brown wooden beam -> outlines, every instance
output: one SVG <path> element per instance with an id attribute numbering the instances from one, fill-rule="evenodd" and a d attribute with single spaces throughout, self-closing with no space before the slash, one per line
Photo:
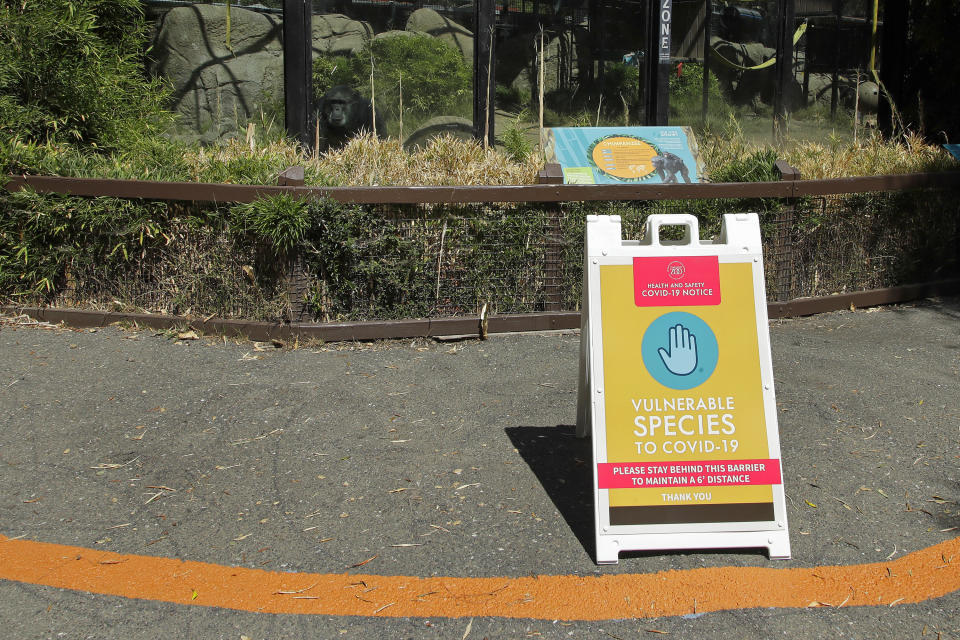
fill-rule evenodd
<path id="1" fill-rule="evenodd" d="M 274 339 L 317 339 L 327 341 L 359 341 L 406 338 L 480 335 L 480 316 L 333 323 L 299 323 L 285 324 L 229 319 L 197 319 L 179 316 L 14 306 L 0 306 L 0 312 L 8 315 L 26 315 L 41 322 L 62 323 L 79 328 L 104 327 L 121 321 L 153 329 L 191 328 L 198 331 L 262 341 Z M 771 319 L 795 317 L 840 310 L 901 303 L 933 296 L 960 294 L 960 278 L 814 298 L 803 298 L 768 304 L 768 314 Z M 560 312 L 491 316 L 488 321 L 488 334 L 580 329 L 580 312 Z"/>
<path id="2" fill-rule="evenodd" d="M 889 175 L 816 180 L 785 180 L 776 182 L 637 185 L 562 185 L 446 186 L 368 187 L 323 187 L 219 184 L 186 182 L 169 182 L 18 175 L 9 175 L 5 188 L 12 192 L 28 187 L 40 192 L 95 197 L 143 198 L 155 200 L 236 203 L 251 202 L 259 198 L 283 193 L 304 198 L 329 197 L 344 203 L 371 204 L 543 202 L 662 200 L 726 198 L 782 198 L 929 188 L 960 188 L 960 172 L 943 172 Z"/>
<path id="3" fill-rule="evenodd" d="M 784 302 L 768 303 L 768 314 L 770 319 L 796 317 L 853 308 L 861 308 L 901 303 L 930 297 L 960 294 L 960 278 L 877 289 L 820 297 L 799 298 Z"/>

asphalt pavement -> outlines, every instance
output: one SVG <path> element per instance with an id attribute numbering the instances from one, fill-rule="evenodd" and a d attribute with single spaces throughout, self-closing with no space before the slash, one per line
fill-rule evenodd
<path id="1" fill-rule="evenodd" d="M 960 524 L 960 298 L 947 298 L 909 305 L 840 312 L 770 323 L 793 559 L 774 562 L 758 551 L 629 553 L 615 566 L 598 567 L 593 561 L 590 444 L 574 436 L 579 336 L 576 332 L 494 336 L 485 341 L 400 341 L 366 344 L 265 344 L 123 327 L 79 331 L 7 316 L 0 326 L 0 534 L 8 538 L 283 572 L 409 576 L 491 577 L 635 575 L 713 567 L 809 567 L 887 562 L 957 537 Z M 528 619 L 497 615 L 465 618 L 270 614 L 103 595 L 0 579 L 0 622 L 9 638 L 526 638 L 641 638 L 667 634 L 685 638 L 960 638 L 960 591 L 911 605 L 759 607 L 674 616 L 600 620 Z"/>

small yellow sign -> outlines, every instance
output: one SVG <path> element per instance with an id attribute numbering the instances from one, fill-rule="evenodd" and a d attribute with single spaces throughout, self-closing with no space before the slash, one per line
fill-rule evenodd
<path id="1" fill-rule="evenodd" d="M 655 170 L 652 162 L 653 157 L 658 155 L 658 150 L 650 143 L 637 137 L 627 136 L 612 136 L 602 139 L 595 144 L 592 151 L 592 159 L 598 169 L 604 173 L 618 178 L 632 180 L 642 179 L 650 175 Z"/>

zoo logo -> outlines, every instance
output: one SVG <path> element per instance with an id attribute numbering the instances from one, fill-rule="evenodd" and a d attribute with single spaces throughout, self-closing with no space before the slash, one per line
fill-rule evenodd
<path id="1" fill-rule="evenodd" d="M 669 263 L 667 269 L 669 277 L 675 280 L 681 279 L 685 274 L 685 266 L 682 262 L 678 261 L 673 261 Z"/>

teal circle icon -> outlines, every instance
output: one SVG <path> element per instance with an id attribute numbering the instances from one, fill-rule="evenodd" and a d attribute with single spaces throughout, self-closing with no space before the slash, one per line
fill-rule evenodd
<path id="1" fill-rule="evenodd" d="M 641 352 L 644 365 L 654 379 L 666 387 L 676 390 L 692 389 L 704 383 L 713 373 L 719 360 L 719 348 L 715 334 L 706 322 L 694 314 L 683 312 L 671 312 L 658 317 L 649 326 L 642 337 Z"/>

